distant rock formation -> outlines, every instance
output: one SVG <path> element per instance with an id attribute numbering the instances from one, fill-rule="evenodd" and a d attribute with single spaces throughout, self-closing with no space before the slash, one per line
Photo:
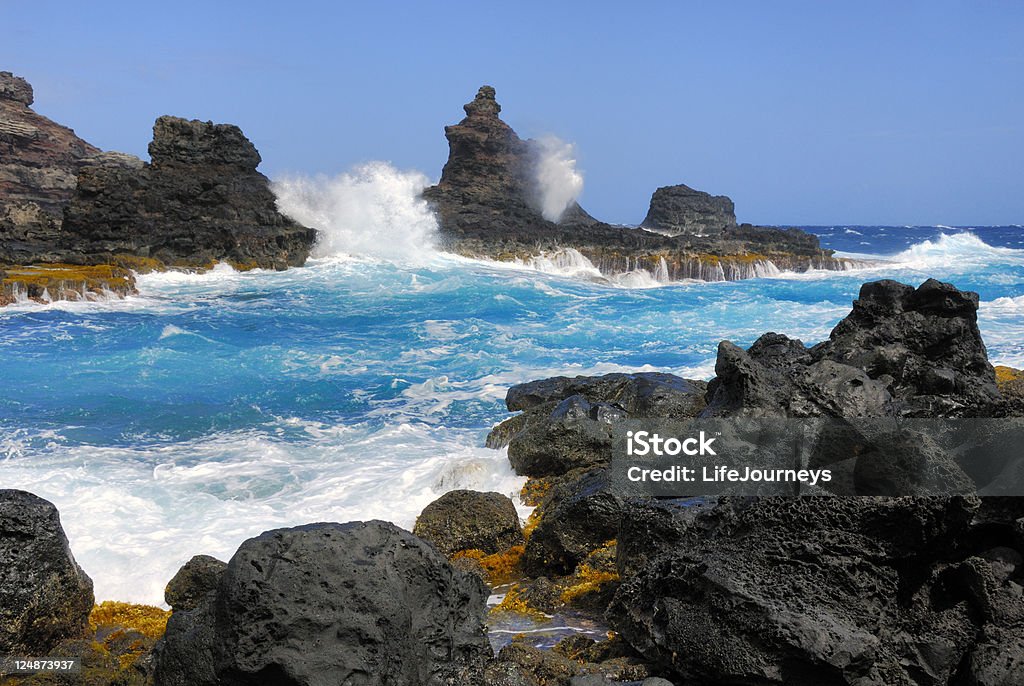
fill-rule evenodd
<path id="1" fill-rule="evenodd" d="M 77 136 L 73 131 L 31 110 L 34 96 L 31 84 L 7 71 L 0 71 L 0 263 L 17 264 L 44 261 L 60 261 L 56 246 L 64 209 L 74 193 L 77 173 L 84 159 L 96 154 L 100 151 Z"/>
<path id="2" fill-rule="evenodd" d="M 494 87 L 482 86 L 473 101 L 463 106 L 467 116 L 457 125 L 444 127 L 450 148 L 450 155 L 437 186 L 427 189 L 423 195 L 436 206 L 443 227 L 449 234 L 471 236 L 479 234 L 495 236 L 512 232 L 541 232 L 554 230 L 559 225 L 573 226 L 595 224 L 595 220 L 574 202 L 566 210 L 558 225 L 543 218 L 540 206 L 540 190 L 537 186 L 535 167 L 540 152 L 533 140 L 521 140 L 513 129 L 498 117 L 502 107 L 496 101 Z"/>
<path id="3" fill-rule="evenodd" d="M 203 267 L 224 260 L 246 269 L 255 267 L 279 269 L 304 264 L 317 233 L 278 213 L 267 179 L 256 170 L 262 158 L 237 126 L 162 116 L 154 124 L 154 137 L 149 147 L 151 164 L 120 153 L 99 155 L 86 162 L 79 173 L 77 189 L 68 208 L 58 244 L 67 261 L 92 263 L 112 261 L 120 254 L 153 258 L 171 266 Z"/>
<path id="4" fill-rule="evenodd" d="M 733 201 L 726 196 L 714 196 L 702 191 L 695 190 L 685 185 L 677 185 L 658 188 L 652 196 L 648 213 L 641 225 L 642 228 L 672 236 L 683 234 L 714 235 L 737 226 Z"/>
<path id="5" fill-rule="evenodd" d="M 65 265 L 44 284 L 36 270 L 25 271 L 22 266 L 58 263 L 156 268 L 177 267 L 204 268 L 225 260 L 240 268 L 284 268 L 303 264 L 316 237 L 315 230 L 300 225 L 278 212 L 267 178 L 256 170 L 262 158 L 237 126 L 162 117 L 155 124 L 149 164 L 127 154 L 102 151 L 76 136 L 74 132 L 32 111 L 33 90 L 28 82 L 6 71 L 0 74 L 0 305 L 25 296 L 33 299 L 86 298 L 97 292 L 132 293 L 120 280 L 106 285 L 93 282 L 94 274 L 81 278 Z"/>
<path id="6" fill-rule="evenodd" d="M 822 250 L 816 237 L 800 230 L 756 227 L 746 224 L 736 227 L 731 200 L 716 198 L 682 186 L 660 189 L 652 200 L 651 231 L 611 225 L 596 220 L 573 201 L 556 223 L 545 219 L 540 208 L 536 166 L 541 147 L 531 140 L 523 141 L 500 117 L 494 87 L 482 86 L 473 101 L 465 105 L 466 116 L 459 124 L 444 128 L 451 152 L 438 184 L 422 192 L 438 214 L 444 248 L 471 257 L 529 261 L 542 256 L 568 262 L 587 262 L 607 276 L 642 270 L 662 281 L 693 279 L 716 281 L 770 275 L 781 270 L 804 271 L 811 268 L 844 269 L 846 262 L 833 257 L 831 250 Z"/>

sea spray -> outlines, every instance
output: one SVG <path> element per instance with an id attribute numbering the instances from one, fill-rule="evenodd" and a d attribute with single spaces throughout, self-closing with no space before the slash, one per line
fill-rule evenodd
<path id="1" fill-rule="evenodd" d="M 536 167 L 536 180 L 542 214 L 545 219 L 557 223 L 569 207 L 577 200 L 583 189 L 583 176 L 576 166 L 575 146 L 549 134 L 535 141 L 538 157 Z"/>
<path id="2" fill-rule="evenodd" d="M 407 263 L 423 263 L 426 257 L 432 254 L 438 228 L 437 222 L 426 202 L 420 196 L 423 189 L 431 184 L 430 178 L 420 172 L 399 170 L 385 162 L 370 162 L 333 177 L 284 177 L 272 183 L 281 211 L 303 224 L 317 228 L 321 233 L 312 255 L 321 258 L 348 255 L 365 256 Z"/>

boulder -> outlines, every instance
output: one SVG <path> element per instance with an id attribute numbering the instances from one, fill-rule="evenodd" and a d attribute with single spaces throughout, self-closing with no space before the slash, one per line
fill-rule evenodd
<path id="1" fill-rule="evenodd" d="M 220 579 L 227 567 L 227 563 L 206 555 L 196 555 L 184 564 L 166 586 L 164 594 L 165 601 L 174 611 L 191 610 L 198 606 L 209 593 L 215 591 Z"/>
<path id="2" fill-rule="evenodd" d="M 94 602 L 92 581 L 74 560 L 60 522 L 59 513 L 53 504 L 28 492 L 16 490 L 0 490 L 0 655 L 46 656 L 61 640 L 83 636 L 88 625 L 88 618 Z"/>
<path id="3" fill-rule="evenodd" d="M 683 234 L 720 234 L 724 229 L 736 227 L 735 209 L 732 200 L 725 196 L 714 196 L 706 192 L 695 190 L 685 185 L 659 187 L 652 196 L 648 213 L 641 224 L 642 228 L 673 236 Z"/>
<path id="4" fill-rule="evenodd" d="M 514 546 L 523 544 L 524 540 L 518 514 L 511 499 L 501 494 L 493 492 L 484 493 L 467 490 L 456 490 L 445 494 L 428 505 L 417 519 L 412 533 L 436 546 L 444 555 L 449 556 L 461 550 L 479 550 L 489 554 L 498 553 Z"/>
<path id="5" fill-rule="evenodd" d="M 604 470 L 595 470 L 585 474 L 575 482 L 562 486 L 541 505 L 539 522 L 533 530 L 526 544 L 523 560 L 524 571 L 534 576 L 549 574 L 570 574 L 591 552 L 617 537 L 623 498 L 609 481 Z"/>
<path id="6" fill-rule="evenodd" d="M 194 610 L 173 613 L 165 635 L 155 650 L 155 682 L 158 686 L 270 684 L 307 685 L 330 683 L 455 685 L 480 684 L 485 663 L 491 652 L 483 627 L 486 591 L 480 579 L 454 570 L 434 547 L 389 523 L 374 521 L 343 524 L 323 523 L 270 531 L 243 543 L 228 564 L 216 588 Z"/>
<path id="7" fill-rule="evenodd" d="M 594 377 L 555 377 L 517 385 L 509 389 L 505 403 L 510 410 L 524 410 L 524 414 L 510 419 L 494 428 L 488 439 L 488 445 L 494 447 L 508 446 L 509 459 L 518 474 L 530 476 L 558 476 L 575 469 L 586 469 L 607 464 L 611 455 L 612 424 L 624 418 L 668 417 L 678 419 L 696 416 L 704 407 L 706 384 L 663 373 L 615 373 Z"/>

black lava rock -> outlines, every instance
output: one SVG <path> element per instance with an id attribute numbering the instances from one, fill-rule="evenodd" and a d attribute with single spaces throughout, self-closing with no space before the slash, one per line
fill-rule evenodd
<path id="1" fill-rule="evenodd" d="M 491 554 L 503 551 L 515 545 L 522 545 L 524 540 L 518 514 L 511 499 L 501 494 L 493 492 L 485 493 L 467 490 L 456 490 L 445 494 L 428 505 L 417 519 L 413 532 L 417 536 L 432 543 L 447 557 L 461 550 L 476 549 Z"/>
<path id="2" fill-rule="evenodd" d="M 84 634 L 94 602 L 92 581 L 74 560 L 60 522 L 59 513 L 53 504 L 28 492 L 16 490 L 0 490 L 0 655 L 44 656 L 63 639 L 80 637 Z"/>
<path id="3" fill-rule="evenodd" d="M 455 685 L 480 684 L 486 660 L 492 654 L 483 627 L 486 591 L 480 579 L 454 570 L 436 549 L 390 523 L 376 521 L 341 524 L 324 523 L 270 531 L 243 543 L 230 562 L 215 591 L 192 611 L 174 613 L 155 652 L 157 686 L 256 685 L 277 684 L 291 686 L 332 683 Z"/>

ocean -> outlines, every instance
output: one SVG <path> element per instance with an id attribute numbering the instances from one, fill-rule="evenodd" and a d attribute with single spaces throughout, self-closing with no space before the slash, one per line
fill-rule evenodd
<path id="1" fill-rule="evenodd" d="M 1024 367 L 1024 230 L 1020 227 L 809 227 L 826 246 L 879 264 L 846 272 L 816 272 L 730 282 L 659 283 L 647 276 L 604 281 L 579 261 L 540 261 L 531 265 L 496 264 L 448 255 L 431 248 L 430 225 L 411 204 L 405 211 L 350 218 L 347 230 L 335 226 L 307 267 L 281 272 L 236 272 L 224 265 L 202 275 L 168 273 L 139 276 L 139 295 L 122 300 L 41 305 L 28 302 L 0 309 L 0 375 L 7 390 L 0 395 L 0 487 L 29 490 L 57 504 L 76 559 L 93 579 L 97 598 L 160 604 L 164 586 L 181 564 L 198 552 L 228 559 L 242 540 L 268 529 L 318 521 L 385 519 L 410 529 L 420 509 L 444 492 L 459 487 L 516 494 L 524 481 L 511 472 L 504 451 L 483 448 L 487 430 L 507 416 L 502 399 L 512 384 L 549 376 L 659 370 L 702 379 L 712 377 L 717 343 L 724 338 L 745 346 L 769 330 L 815 343 L 846 314 L 862 282 L 888 277 L 917 285 L 932 276 L 981 294 L 980 325 L 992 362 Z M 375 226 L 369 238 L 351 224 Z"/>

